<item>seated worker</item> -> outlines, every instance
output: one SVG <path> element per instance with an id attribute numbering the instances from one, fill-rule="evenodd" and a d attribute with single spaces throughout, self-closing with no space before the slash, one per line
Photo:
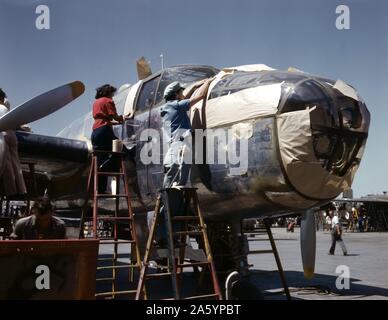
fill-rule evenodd
<path id="1" fill-rule="evenodd" d="M 94 121 L 91 139 L 94 151 L 112 151 L 112 141 L 118 139 L 115 135 L 112 126 L 113 119 L 119 123 L 123 123 L 123 117 L 118 115 L 114 102 L 112 98 L 117 89 L 109 84 L 106 84 L 96 89 L 95 101 L 93 105 L 93 115 Z M 111 171 L 115 171 L 113 158 L 112 160 L 109 154 L 101 154 L 97 156 L 99 171 L 103 171 L 107 172 Z M 98 191 L 101 194 L 106 193 L 108 178 L 107 176 L 99 176 Z"/>
<path id="2" fill-rule="evenodd" d="M 34 203 L 31 209 L 31 216 L 23 218 L 17 221 L 15 225 L 13 234 L 11 235 L 11 239 L 16 240 L 31 240 L 54 239 L 65 239 L 66 235 L 64 222 L 60 219 L 53 216 L 53 210 L 49 200 L 43 199 L 45 200 L 38 201 Z"/>

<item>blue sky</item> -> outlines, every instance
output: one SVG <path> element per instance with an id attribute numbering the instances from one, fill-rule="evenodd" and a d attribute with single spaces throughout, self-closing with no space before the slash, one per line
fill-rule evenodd
<path id="1" fill-rule="evenodd" d="M 135 65 L 135 60 L 144 54 L 150 61 L 154 71 L 160 69 L 160 53 L 164 54 L 166 66 L 178 64 L 206 64 L 221 67 L 254 63 L 263 63 L 279 69 L 287 69 L 290 65 L 312 73 L 335 79 L 340 78 L 356 87 L 365 100 L 372 116 L 370 134 L 365 155 L 353 186 L 356 196 L 388 190 L 388 170 L 385 163 L 388 158 L 388 113 L 386 105 L 388 98 L 388 0 L 350 0 L 346 1 L 324 0 L 197 0 L 193 1 L 175 0 L 12 0 L 0 0 L 0 86 L 8 93 L 11 103 L 15 106 L 42 92 L 73 80 L 82 80 L 87 88 L 83 96 L 56 113 L 32 124 L 35 133 L 54 135 L 71 122 L 90 110 L 95 88 L 104 83 L 111 83 L 118 87 L 124 83 L 134 83 L 137 79 Z M 35 8 L 40 4 L 49 5 L 51 16 L 51 30 L 37 30 L 35 26 Z M 350 7 L 351 29 L 339 31 L 335 27 L 335 8 L 342 3 Z"/>

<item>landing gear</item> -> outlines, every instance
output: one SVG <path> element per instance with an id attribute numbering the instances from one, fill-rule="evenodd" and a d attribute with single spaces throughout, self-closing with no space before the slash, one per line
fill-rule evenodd
<path id="1" fill-rule="evenodd" d="M 247 256 L 249 252 L 248 242 L 246 236 L 242 233 L 240 221 L 233 221 L 228 223 L 212 222 L 207 223 L 210 242 L 218 277 L 221 287 L 225 288 L 224 295 L 226 299 L 233 300 L 263 300 L 263 295 L 254 277 L 249 274 L 249 266 Z"/>
<path id="2" fill-rule="evenodd" d="M 221 286 L 225 288 L 224 296 L 228 299 L 235 300 L 254 300 L 265 299 L 258 283 L 258 279 L 250 273 L 249 268 L 253 266 L 248 264 L 247 256 L 250 254 L 264 254 L 272 253 L 275 259 L 283 288 L 287 299 L 290 300 L 291 298 L 287 283 L 271 230 L 271 223 L 269 219 L 265 219 L 264 224 L 265 228 L 260 229 L 259 234 L 268 235 L 268 240 L 271 246 L 271 250 L 258 250 L 250 251 L 249 248 L 247 236 L 243 231 L 242 224 L 240 221 L 229 221 L 228 223 L 212 222 L 207 223 L 210 242 L 219 281 Z"/>
<path id="3" fill-rule="evenodd" d="M 233 286 L 232 289 L 230 300 L 264 300 L 264 296 L 258 285 L 255 280 L 252 276 L 246 276 L 237 281 Z"/>

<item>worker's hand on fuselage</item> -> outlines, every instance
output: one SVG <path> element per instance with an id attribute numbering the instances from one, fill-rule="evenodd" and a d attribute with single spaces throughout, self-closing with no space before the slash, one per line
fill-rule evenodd
<path id="1" fill-rule="evenodd" d="M 123 116 L 119 115 L 113 115 L 112 118 L 114 120 L 121 124 L 125 121 L 124 120 Z"/>
<path id="2" fill-rule="evenodd" d="M 211 78 L 207 80 L 203 83 L 203 85 L 197 90 L 199 90 L 196 97 L 190 100 L 190 108 L 196 104 L 198 102 L 206 97 L 210 84 L 214 79 L 215 78 Z"/>

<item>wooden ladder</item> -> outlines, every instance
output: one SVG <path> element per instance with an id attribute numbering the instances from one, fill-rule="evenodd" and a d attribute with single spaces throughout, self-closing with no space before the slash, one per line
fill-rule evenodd
<path id="1" fill-rule="evenodd" d="M 96 282 L 111 282 L 111 291 L 105 292 L 96 292 L 95 297 L 116 298 L 114 297 L 119 296 L 135 294 L 137 290 L 117 290 L 117 277 L 120 269 L 129 269 L 129 282 L 133 282 L 134 272 L 135 269 L 140 270 L 141 264 L 140 254 L 134 221 L 134 217 L 131 205 L 131 199 L 129 191 L 128 182 L 124 161 L 124 153 L 120 152 L 104 151 L 94 151 L 92 155 L 91 165 L 87 185 L 87 190 L 84 207 L 81 216 L 79 238 L 84 238 L 85 222 L 90 194 L 92 193 L 93 212 L 92 221 L 92 237 L 96 239 L 100 239 L 100 247 L 104 245 L 113 245 L 113 253 L 112 257 L 106 258 L 98 258 L 97 274 L 106 270 L 112 270 L 111 277 L 96 278 Z M 108 154 L 113 157 L 112 161 L 117 159 L 119 163 L 119 172 L 102 172 L 98 170 L 98 166 L 97 155 Z M 116 177 L 116 190 L 115 194 L 98 194 L 98 178 L 101 176 Z M 98 208 L 100 199 L 115 199 L 115 210 L 113 216 L 100 216 Z M 129 258 L 129 263 L 123 264 L 118 264 L 118 246 L 124 244 L 131 244 L 131 252 Z M 119 240 L 118 235 L 118 226 L 119 222 L 128 222 L 130 231 L 130 240 Z M 109 237 L 100 236 L 99 230 L 98 226 L 107 222 L 113 223 L 112 232 L 113 236 Z M 128 210 L 128 215 L 124 217 L 119 216 L 119 205 L 122 198 L 126 198 L 126 203 Z M 120 183 L 123 179 L 124 187 L 124 193 L 120 194 Z M 111 262 L 111 265 L 105 265 L 101 266 L 101 263 Z"/>
<path id="2" fill-rule="evenodd" d="M 278 271 L 280 278 L 287 300 L 291 300 L 291 296 L 282 265 L 280 258 L 272 232 L 271 228 L 271 224 L 269 220 L 264 218 L 263 222 L 265 227 L 263 231 L 264 232 L 259 232 L 256 234 L 262 234 L 266 233 L 271 246 L 271 249 L 265 250 L 256 250 L 250 251 L 246 254 L 248 255 L 263 254 L 273 254 L 275 259 L 278 270 Z M 252 234 L 254 233 L 248 231 L 244 231 L 242 227 L 243 232 L 246 236 L 248 234 Z"/>
<path id="3" fill-rule="evenodd" d="M 222 299 L 221 292 L 218 281 L 206 229 L 206 225 L 202 216 L 197 195 L 196 188 L 168 188 L 162 190 L 157 199 L 154 213 L 141 270 L 137 289 L 136 298 L 138 300 L 142 298 L 147 299 L 144 293 L 145 285 L 146 280 L 157 279 L 163 277 L 171 277 L 173 296 L 166 298 L 167 300 L 190 299 Z M 181 290 L 183 269 L 188 267 L 202 267 L 202 273 L 207 269 L 210 273 L 214 292 L 207 294 L 182 297 Z M 149 269 L 151 257 L 156 248 L 154 242 L 156 230 L 162 218 L 162 211 L 164 212 L 164 221 L 166 226 L 168 250 L 168 261 L 167 272 L 163 273 L 148 273 Z M 185 263 L 185 250 L 187 246 L 187 236 L 195 236 L 202 240 L 206 260 L 204 261 Z M 173 200 L 182 199 L 179 212 L 172 212 L 172 206 L 174 206 Z M 162 198 L 165 208 L 162 210 Z"/>

